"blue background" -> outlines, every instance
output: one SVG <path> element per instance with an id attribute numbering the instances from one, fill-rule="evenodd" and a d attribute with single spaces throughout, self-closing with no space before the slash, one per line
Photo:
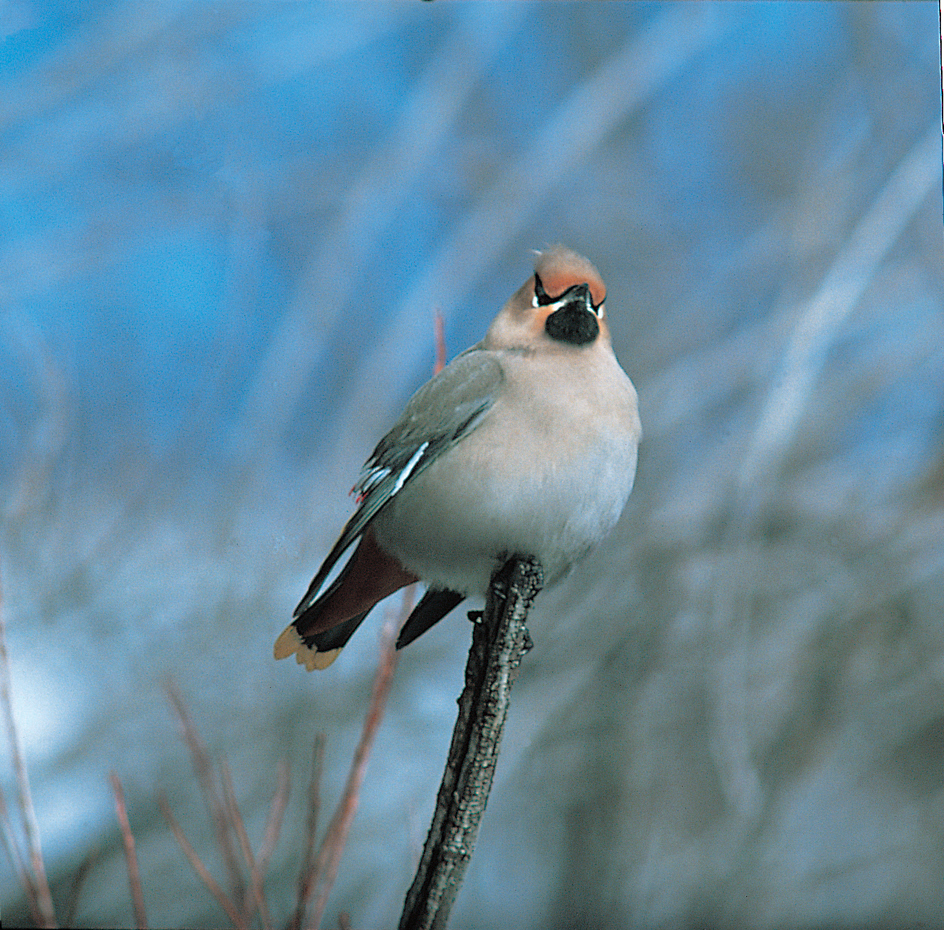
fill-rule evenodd
<path id="1" fill-rule="evenodd" d="M 8 0 L 0 12 L 0 558 L 14 694 L 48 866 L 61 914 L 77 864 L 94 845 L 102 850 L 78 902 L 76 925 L 129 925 L 133 917 L 106 775 L 114 768 L 125 782 L 152 926 L 219 926 L 226 918 L 192 874 L 156 808 L 162 790 L 217 874 L 209 821 L 161 686 L 177 682 L 212 752 L 229 760 L 252 837 L 259 841 L 279 757 L 289 757 L 295 786 L 266 889 L 278 924 L 290 910 L 304 827 L 303 794 L 314 733 L 326 732 L 325 805 L 338 797 L 377 665 L 377 621 L 367 624 L 331 670 L 317 676 L 271 660 L 271 646 L 350 509 L 346 495 L 366 455 L 434 364 L 433 311 L 442 311 L 450 357 L 480 338 L 498 308 L 530 273 L 531 250 L 561 241 L 588 255 L 603 272 L 616 351 L 639 391 L 645 434 L 635 492 L 614 537 L 538 604 L 490 805 L 455 913 L 455 928 L 889 925 L 937 920 L 944 906 L 941 767 L 944 763 L 944 548 L 944 280 L 941 244 L 940 67 L 935 3 L 57 3 Z M 357 927 L 393 926 L 426 830 L 460 688 L 469 628 L 460 611 L 403 653 L 328 916 L 346 909 Z M 2 887 L 3 915 L 15 924 L 28 913 L 9 871 Z"/>

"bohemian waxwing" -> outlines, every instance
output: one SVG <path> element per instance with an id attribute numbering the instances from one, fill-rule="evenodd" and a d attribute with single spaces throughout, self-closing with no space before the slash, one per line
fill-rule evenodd
<path id="1" fill-rule="evenodd" d="M 535 272 L 502 308 L 481 342 L 462 353 L 413 395 L 400 419 L 375 448 L 353 489 L 358 505 L 273 648 L 276 660 L 294 655 L 309 670 L 328 667 L 375 603 L 402 587 L 421 579 L 430 586 L 399 634 L 398 649 L 426 631 L 468 595 L 485 595 L 493 572 L 511 555 L 534 556 L 542 564 L 546 585 L 557 581 L 610 531 L 619 517 L 633 485 L 641 430 L 635 389 L 614 356 L 604 310 L 605 288 L 597 269 L 587 260 L 567 248 L 556 247 L 538 255 Z M 327 583 L 334 566 L 354 543 L 358 546 L 335 579 Z"/>

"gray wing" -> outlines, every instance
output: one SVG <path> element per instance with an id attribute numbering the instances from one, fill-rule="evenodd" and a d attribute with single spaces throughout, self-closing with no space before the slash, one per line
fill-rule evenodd
<path id="1" fill-rule="evenodd" d="M 476 428 L 491 408 L 504 377 L 503 368 L 494 353 L 475 346 L 460 355 L 414 394 L 397 423 L 380 441 L 365 464 L 353 491 L 357 496 L 357 509 L 345 526 L 295 611 L 296 618 L 316 600 L 324 582 L 341 556 L 362 534 L 376 514 L 412 479 Z"/>

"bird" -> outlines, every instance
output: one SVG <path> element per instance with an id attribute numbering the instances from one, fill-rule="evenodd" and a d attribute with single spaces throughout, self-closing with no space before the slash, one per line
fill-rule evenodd
<path id="1" fill-rule="evenodd" d="M 606 287 L 592 262 L 564 246 L 537 251 L 534 272 L 501 309 L 479 342 L 457 356 L 412 396 L 400 417 L 367 460 L 352 491 L 357 505 L 273 648 L 276 660 L 294 656 L 309 671 L 328 668 L 375 604 L 402 587 L 423 580 L 428 589 L 402 627 L 395 646 L 402 649 L 467 598 L 486 594 L 493 572 L 512 556 L 531 557 L 541 562 L 546 587 L 560 580 L 612 530 L 623 510 L 634 483 L 641 430 L 636 390 L 613 353 L 605 309 Z M 338 574 L 330 577 L 350 551 Z"/>

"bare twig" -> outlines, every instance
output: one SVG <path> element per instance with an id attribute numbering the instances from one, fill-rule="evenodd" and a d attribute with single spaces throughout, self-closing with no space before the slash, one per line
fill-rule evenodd
<path id="1" fill-rule="evenodd" d="M 445 340 L 445 331 L 444 318 L 441 310 L 438 307 L 435 312 L 434 321 L 435 360 L 433 370 L 434 375 L 439 373 L 446 365 L 447 352 Z"/>
<path id="2" fill-rule="evenodd" d="M 178 718 L 183 736 L 190 752 L 194 769 L 204 797 L 205 804 L 212 820 L 218 844 L 229 875 L 233 900 L 242 900 L 247 889 L 233 841 L 234 825 L 227 815 L 207 748 L 200 737 L 178 690 L 172 682 L 166 682 L 165 690 Z"/>
<path id="3" fill-rule="evenodd" d="M 315 845 L 320 807 L 320 788 L 323 766 L 325 737 L 322 732 L 315 736 L 312 757 L 312 772 L 308 792 L 308 813 L 306 827 L 306 846 L 300 873 L 296 908 L 289 930 L 300 930 L 304 920 L 305 914 L 314 886 L 315 871 L 314 867 L 315 853 Z"/>
<path id="4" fill-rule="evenodd" d="M 12 867 L 26 896 L 35 923 L 40 924 L 41 920 L 37 904 L 37 894 L 34 881 L 28 868 L 16 837 L 3 791 L 0 791 L 0 829 L 2 829 L 3 842 Z"/>
<path id="5" fill-rule="evenodd" d="M 83 858 L 76 872 L 71 886 L 63 920 L 63 927 L 71 927 L 75 926 L 80 893 L 91 870 L 102 857 L 102 849 L 96 845 Z"/>
<path id="6" fill-rule="evenodd" d="M 243 907 L 246 923 L 251 922 L 253 915 L 252 900 L 259 911 L 264 930 L 268 930 L 272 925 L 263 889 L 263 876 L 253 853 L 244 822 L 237 803 L 231 773 L 227 764 L 223 763 L 221 769 L 224 804 L 228 819 L 234 830 L 249 871 L 250 881 L 244 897 Z"/>
<path id="7" fill-rule="evenodd" d="M 39 829 L 32 800 L 29 782 L 21 740 L 14 717 L 12 703 L 12 680 L 8 650 L 6 644 L 6 632 L 2 609 L 2 583 L 0 583 L 0 702 L 9 739 L 11 756 L 17 784 L 17 796 L 28 853 L 29 869 L 18 870 L 22 880 L 31 871 L 30 880 L 23 886 L 34 909 L 37 922 L 41 927 L 56 927 L 56 922 L 52 899 L 45 871 L 40 841 Z M 8 839 L 5 825 L 4 836 L 10 853 L 10 840 L 14 841 L 12 849 L 18 849 L 11 829 Z"/>
<path id="8" fill-rule="evenodd" d="M 371 699 L 364 725 L 341 800 L 316 855 L 315 841 L 320 803 L 319 793 L 324 751 L 324 737 L 320 733 L 316 738 L 313 753 L 312 775 L 309 791 L 309 811 L 306 835 L 306 848 L 300 875 L 296 910 L 290 926 L 291 930 L 299 930 L 305 924 L 308 904 L 317 889 L 318 895 L 315 907 L 315 917 L 309 924 L 316 927 L 320 920 L 335 878 L 352 819 L 356 811 L 360 787 L 375 734 L 381 720 L 396 663 L 395 632 L 401 627 L 412 610 L 414 585 L 405 590 L 399 617 L 395 624 L 387 623 L 382 629 L 381 654 Z"/>
<path id="9" fill-rule="evenodd" d="M 393 678 L 397 656 L 395 645 L 396 631 L 393 622 L 387 621 L 381 630 L 381 656 L 375 679 L 370 703 L 342 796 L 321 845 L 315 865 L 315 885 L 319 889 L 310 926 L 317 928 L 323 915 L 327 900 L 336 878 L 341 857 L 359 800 L 359 794 L 376 733 L 381 721 Z"/>
<path id="10" fill-rule="evenodd" d="M 161 796 L 158 800 L 159 805 L 178 843 L 198 875 L 221 907 L 227 914 L 236 930 L 246 930 L 247 925 L 240 911 L 211 875 L 196 852 L 187 839 L 182 829 L 176 820 L 165 797 Z"/>
<path id="11" fill-rule="evenodd" d="M 265 876 L 271 856 L 280 833 L 290 793 L 290 768 L 286 759 L 282 759 L 279 764 L 277 784 L 270 806 L 269 812 L 258 854 L 258 866 L 263 877 Z"/>
<path id="12" fill-rule="evenodd" d="M 516 557 L 508 561 L 492 578 L 483 618 L 475 625 L 466 671 L 466 684 L 459 701 L 459 712 L 429 834 L 413 884 L 407 894 L 399 930 L 424 930 L 444 928 L 470 858 L 495 771 L 503 727 L 510 701 L 510 693 L 517 669 L 530 642 L 525 623 L 532 601 L 543 585 L 543 570 L 536 560 Z"/>
<path id="13" fill-rule="evenodd" d="M 225 761 L 219 765 L 219 775 L 177 689 L 171 684 L 166 684 L 166 690 L 180 723 L 183 737 L 189 749 L 194 767 L 215 832 L 218 845 L 227 865 L 232 889 L 228 895 L 212 876 L 184 835 L 162 796 L 160 805 L 177 840 L 198 875 L 226 912 L 236 929 L 250 926 L 257 909 L 263 929 L 268 930 L 273 924 L 264 893 L 265 874 L 281 829 L 289 795 L 289 768 L 286 760 L 280 761 L 277 780 L 258 853 L 254 853 L 236 798 L 231 772 Z M 242 860 L 237 856 L 233 845 L 234 837 L 242 856 Z M 248 883 L 244 877 L 243 860 L 249 877 Z"/>
<path id="14" fill-rule="evenodd" d="M 115 801 L 116 813 L 122 835 L 131 895 L 135 918 L 135 926 L 140 930 L 146 930 L 147 924 L 145 913 L 144 902 L 134 838 L 131 829 L 123 790 L 118 774 L 113 771 L 109 774 Z"/>

